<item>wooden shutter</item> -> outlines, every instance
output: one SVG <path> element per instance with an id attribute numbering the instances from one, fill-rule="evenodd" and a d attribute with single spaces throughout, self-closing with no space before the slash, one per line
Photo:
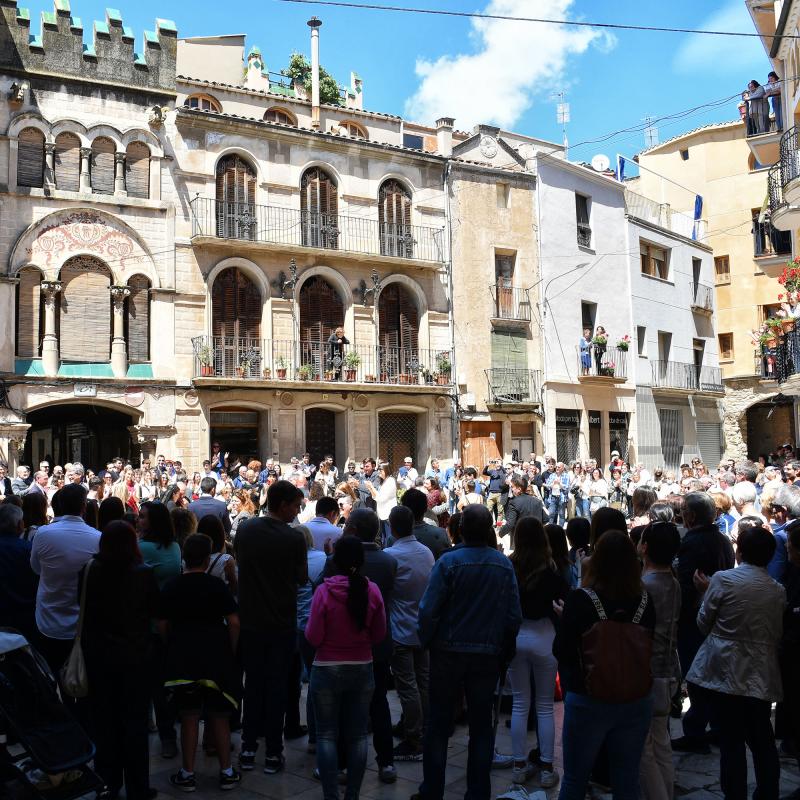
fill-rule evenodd
<path id="1" fill-rule="evenodd" d="M 325 342 L 337 327 L 344 326 L 344 308 L 343 303 L 337 292 L 328 282 L 321 278 L 313 277 L 304 283 L 300 292 L 300 336 L 302 341 Z"/>
<path id="2" fill-rule="evenodd" d="M 256 286 L 244 272 L 235 268 L 230 268 L 223 271 L 214 282 L 212 293 L 212 335 L 219 337 L 230 337 L 246 339 L 259 339 L 262 308 L 261 296 Z"/>
<path id="3" fill-rule="evenodd" d="M 92 142 L 91 169 L 91 184 L 93 193 L 114 194 L 114 187 L 115 154 L 116 150 L 114 142 L 106 137 L 98 137 Z"/>
<path id="4" fill-rule="evenodd" d="M 417 350 L 419 325 L 417 308 L 410 293 L 398 283 L 391 283 L 381 291 L 379 298 L 379 339 L 381 346 L 388 348 L 401 348 L 405 350 Z"/>
<path id="5" fill-rule="evenodd" d="M 127 146 L 125 167 L 126 179 L 126 189 L 129 197 L 149 198 L 150 158 L 149 148 L 142 142 L 132 142 Z"/>
<path id="6" fill-rule="evenodd" d="M 403 184 L 396 180 L 387 180 L 381 186 L 379 192 L 379 225 L 382 254 L 404 257 L 413 256 L 413 242 L 409 236 L 411 221 L 411 196 Z"/>
<path id="7" fill-rule="evenodd" d="M 60 325 L 59 346 L 62 359 L 66 361 L 108 361 L 110 356 L 111 322 L 110 272 L 107 267 L 95 259 L 79 257 L 66 262 L 61 271 L 62 290 L 60 306 Z"/>
<path id="8" fill-rule="evenodd" d="M 508 331 L 493 330 L 491 334 L 491 344 L 492 362 L 491 366 L 495 369 L 518 369 L 527 370 L 527 342 L 526 337 Z"/>
<path id="9" fill-rule="evenodd" d="M 38 269 L 31 267 L 26 267 L 19 272 L 19 283 L 17 287 L 17 312 L 16 316 L 17 328 L 17 355 L 21 358 L 37 358 L 40 354 L 43 321 L 42 306 L 43 302 L 40 289 L 41 275 Z"/>
<path id="10" fill-rule="evenodd" d="M 267 111 L 264 116 L 265 121 L 292 126 L 296 126 L 296 122 L 288 112 L 279 108 L 272 108 Z"/>
<path id="11" fill-rule="evenodd" d="M 55 180 L 57 188 L 64 191 L 79 191 L 80 185 L 80 140 L 78 136 L 72 133 L 62 133 L 56 137 L 54 154 L 55 166 Z"/>
<path id="12" fill-rule="evenodd" d="M 137 363 L 149 361 L 150 308 L 149 297 L 150 284 L 147 278 L 141 275 L 134 275 L 128 282 L 131 293 L 126 302 L 125 317 L 125 333 L 127 345 L 128 359 L 131 363 Z"/>
<path id="13" fill-rule="evenodd" d="M 34 128 L 26 128 L 19 134 L 18 141 L 17 174 L 17 184 L 21 186 L 43 188 L 45 158 L 44 153 L 44 135 L 38 130 Z"/>
<path id="14" fill-rule="evenodd" d="M 301 180 L 301 213 L 303 245 L 330 248 L 338 248 L 338 196 L 336 183 L 320 168 L 311 168 L 304 173 Z"/>
<path id="15" fill-rule="evenodd" d="M 256 234 L 255 226 L 251 223 L 254 211 L 256 180 L 255 170 L 249 163 L 237 155 L 229 155 L 218 162 L 216 172 L 217 223 L 219 236 L 226 238 L 237 238 L 254 239 Z"/>

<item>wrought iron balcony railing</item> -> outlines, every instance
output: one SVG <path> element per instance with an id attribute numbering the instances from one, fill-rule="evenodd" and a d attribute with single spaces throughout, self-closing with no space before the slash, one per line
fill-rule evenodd
<path id="1" fill-rule="evenodd" d="M 798 131 L 796 125 L 789 129 L 781 136 L 779 149 L 780 153 L 780 177 L 781 183 L 784 188 L 792 181 L 800 176 L 800 146 L 798 142 Z"/>
<path id="2" fill-rule="evenodd" d="M 592 378 L 596 377 L 609 378 L 614 378 L 620 381 L 627 381 L 627 363 L 628 351 L 620 348 L 591 344 L 588 350 L 578 349 L 578 373 L 580 378 Z"/>
<path id="3" fill-rule="evenodd" d="M 492 405 L 513 404 L 541 404 L 541 372 L 536 370 L 508 368 L 492 368 L 485 370 L 488 386 L 488 403 Z"/>
<path id="4" fill-rule="evenodd" d="M 691 304 L 692 308 L 699 309 L 709 312 L 713 312 L 713 307 L 714 291 L 712 286 L 692 282 L 691 287 L 691 293 L 692 299 Z"/>
<path id="5" fill-rule="evenodd" d="M 765 378 L 783 383 L 789 379 L 800 374 L 800 330 L 796 327 L 780 336 L 776 335 L 774 343 L 770 345 L 764 344 L 761 350 L 761 369 L 757 371 Z"/>
<path id="6" fill-rule="evenodd" d="M 192 236 L 210 237 L 332 250 L 432 262 L 443 262 L 445 258 L 445 242 L 444 229 L 420 226 L 382 223 L 375 219 L 318 213 L 291 208 L 219 201 L 211 198 L 196 197 L 191 203 L 192 213 Z"/>
<path id="7" fill-rule="evenodd" d="M 787 205 L 786 201 L 783 194 L 783 184 L 781 162 L 779 161 L 768 170 L 767 184 L 768 188 L 769 206 L 772 214 Z"/>
<path id="8" fill-rule="evenodd" d="M 776 256 L 792 256 L 791 231 L 778 231 L 768 219 L 760 223 L 757 216 L 753 223 L 753 242 L 754 258 L 768 258 Z"/>
<path id="9" fill-rule="evenodd" d="M 700 366 L 690 363 L 658 360 L 650 361 L 651 369 L 651 381 L 650 385 L 654 388 L 673 389 L 698 392 L 711 392 L 720 393 L 724 391 L 722 383 L 722 372 L 719 367 L 705 366 Z"/>
<path id="10" fill-rule="evenodd" d="M 493 316 L 498 319 L 531 321 L 531 306 L 528 289 L 507 286 L 501 283 L 489 286 L 493 302 Z"/>
<path id="11" fill-rule="evenodd" d="M 415 348 L 389 347 L 353 344 L 345 346 L 343 352 L 325 342 L 315 341 L 267 340 L 254 338 L 218 337 L 199 336 L 192 339 L 194 354 L 194 378 L 239 378 L 247 380 L 288 380 L 335 381 L 408 385 L 432 385 L 449 386 L 453 383 L 451 351 Z"/>

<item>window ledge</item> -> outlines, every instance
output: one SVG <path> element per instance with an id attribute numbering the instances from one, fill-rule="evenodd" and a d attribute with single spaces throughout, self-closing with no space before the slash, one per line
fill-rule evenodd
<path id="1" fill-rule="evenodd" d="M 640 272 L 641 276 L 648 279 L 665 284 L 672 286 L 676 286 L 674 280 L 661 278 L 657 276 L 653 276 L 643 272 Z"/>
<path id="2" fill-rule="evenodd" d="M 590 247 L 588 247 L 578 244 L 578 250 L 584 253 L 592 255 L 596 255 L 596 250 Z"/>
<path id="3" fill-rule="evenodd" d="M 170 205 L 167 201 L 130 197 L 126 195 L 103 194 L 91 192 L 76 192 L 54 189 L 47 189 L 32 187 L 18 187 L 15 191 L 8 192 L 12 196 L 29 197 L 50 199 L 77 200 L 96 205 L 127 206 L 161 210 L 167 210 Z"/>
<path id="4" fill-rule="evenodd" d="M 718 363 L 721 365 L 726 364 L 731 364 L 735 362 L 735 358 L 732 358 L 728 359 L 719 359 Z"/>

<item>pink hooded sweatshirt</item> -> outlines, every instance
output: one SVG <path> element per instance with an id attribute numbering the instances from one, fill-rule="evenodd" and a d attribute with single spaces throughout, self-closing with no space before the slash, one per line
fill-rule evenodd
<path id="1" fill-rule="evenodd" d="M 375 583 L 368 581 L 368 605 L 365 629 L 359 630 L 346 606 L 349 583 L 347 576 L 334 576 L 325 580 L 314 593 L 308 622 L 305 629 L 306 640 L 316 649 L 315 663 L 370 663 L 372 659 L 372 645 L 383 641 L 386 634 L 386 616 L 381 592 Z"/>

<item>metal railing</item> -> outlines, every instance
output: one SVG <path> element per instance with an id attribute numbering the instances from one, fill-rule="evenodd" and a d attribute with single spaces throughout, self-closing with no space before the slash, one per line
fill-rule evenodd
<path id="1" fill-rule="evenodd" d="M 627 381 L 627 363 L 628 351 L 618 348 L 591 344 L 587 350 L 577 349 L 578 360 L 579 377 L 609 377 Z"/>
<path id="2" fill-rule="evenodd" d="M 788 379 L 796 375 L 800 375 L 800 330 L 796 327 L 782 336 L 776 336 L 777 345 L 773 346 L 762 345 L 761 353 L 762 359 L 762 367 L 759 372 L 763 377 L 783 383 Z"/>
<path id="3" fill-rule="evenodd" d="M 192 236 L 204 236 L 334 250 L 442 263 L 445 259 L 445 244 L 444 229 L 419 226 L 382 223 L 375 219 L 318 213 L 291 208 L 227 202 L 209 198 L 197 197 L 191 201 L 192 215 Z"/>
<path id="4" fill-rule="evenodd" d="M 768 348 L 765 346 L 761 349 L 754 350 L 754 374 L 762 379 L 771 380 L 777 380 L 776 353 L 774 348 Z"/>
<path id="5" fill-rule="evenodd" d="M 769 200 L 770 213 L 773 214 L 778 210 L 787 205 L 783 195 L 783 186 L 781 162 L 779 161 L 768 170 L 767 184 Z"/>
<path id="6" fill-rule="evenodd" d="M 787 184 L 800 176 L 800 152 L 798 149 L 798 131 L 796 125 L 789 129 L 781 136 L 779 148 L 780 152 L 780 175 L 782 187 L 786 187 Z"/>
<path id="7" fill-rule="evenodd" d="M 353 344 L 344 346 L 343 352 L 325 342 L 316 341 L 268 340 L 249 338 L 199 336 L 192 339 L 194 355 L 194 378 L 239 378 L 253 380 L 319 380 L 371 383 L 388 383 L 402 385 L 453 385 L 451 350 L 391 347 Z"/>
<path id="8" fill-rule="evenodd" d="M 624 194 L 626 214 L 656 225 L 688 238 L 702 241 L 706 235 L 706 221 L 702 219 L 696 220 L 691 216 L 682 212 L 674 211 L 669 204 L 657 202 L 626 188 Z"/>
<path id="9" fill-rule="evenodd" d="M 517 288 L 498 283 L 490 286 L 493 303 L 493 309 L 492 314 L 494 318 L 531 321 L 531 307 L 528 290 L 523 288 Z"/>
<path id="10" fill-rule="evenodd" d="M 508 368 L 492 368 L 485 370 L 488 387 L 488 403 L 493 404 L 537 404 L 541 402 L 541 372 L 536 370 Z"/>
<path id="11" fill-rule="evenodd" d="M 591 228 L 589 225 L 581 223 L 577 223 L 577 242 L 579 246 L 590 248 L 591 246 Z"/>
<path id="12" fill-rule="evenodd" d="M 765 258 L 775 256 L 792 255 L 791 231 L 780 231 L 773 227 L 769 219 L 759 223 L 757 216 L 753 222 L 753 236 L 754 258 Z"/>
<path id="13" fill-rule="evenodd" d="M 713 311 L 713 306 L 714 292 L 713 287 L 704 284 L 691 282 L 691 291 L 692 298 L 691 307 L 698 308 L 711 312 Z"/>
<path id="14" fill-rule="evenodd" d="M 745 101 L 746 104 L 743 118 L 746 125 L 746 134 L 747 138 L 775 132 L 779 130 L 776 120 L 773 115 L 768 111 L 766 115 L 760 114 L 755 114 L 751 112 L 750 104 Z"/>
<path id="15" fill-rule="evenodd" d="M 703 392 L 723 392 L 721 367 L 701 366 L 689 363 L 655 360 L 650 362 L 651 368 L 651 387 L 656 388 L 664 388 Z"/>

